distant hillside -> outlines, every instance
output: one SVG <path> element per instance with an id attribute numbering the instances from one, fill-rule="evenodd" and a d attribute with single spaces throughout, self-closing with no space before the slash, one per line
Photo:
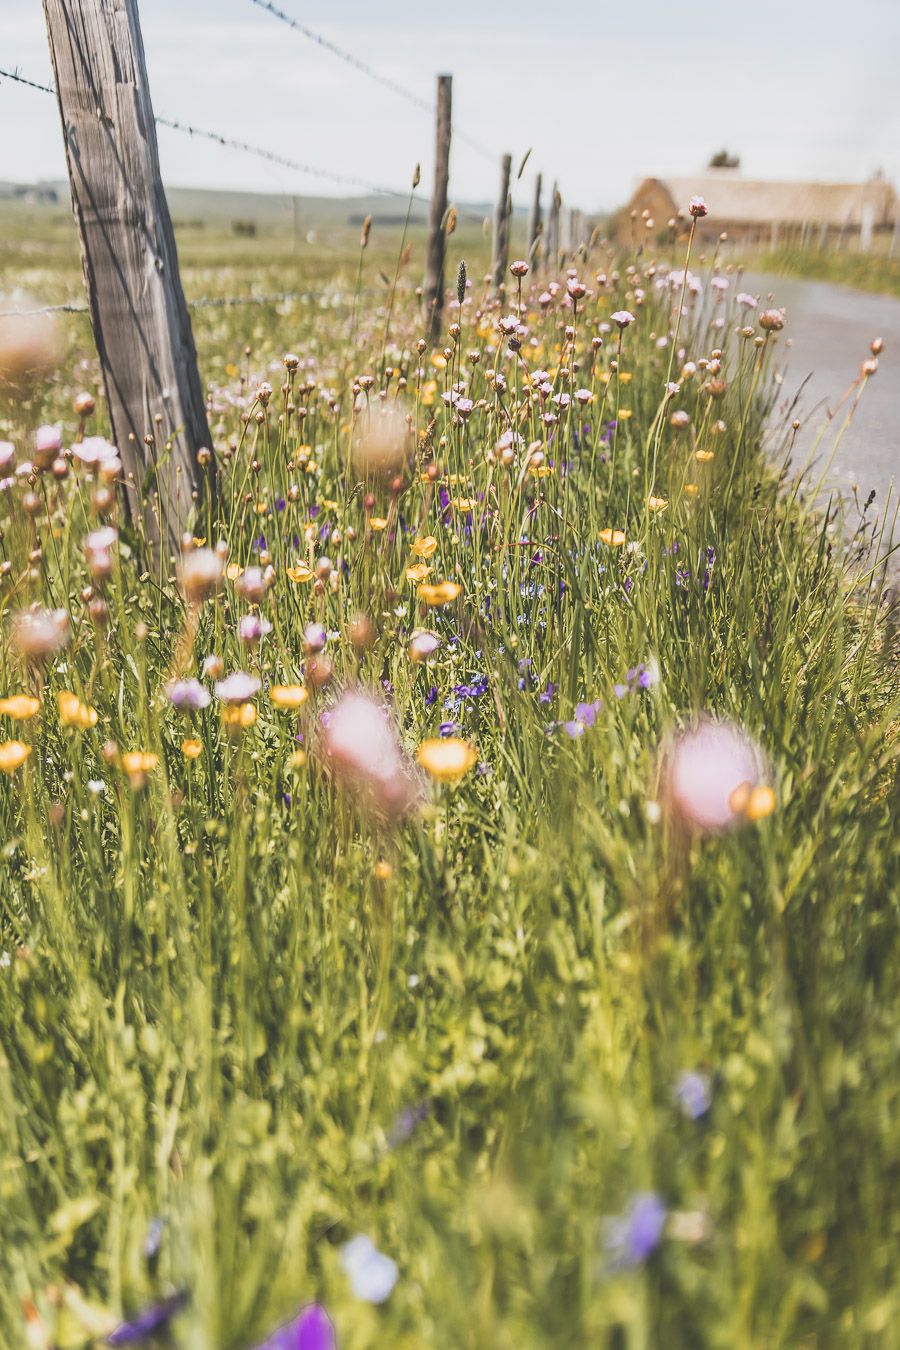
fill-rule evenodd
<path id="1" fill-rule="evenodd" d="M 406 202 L 403 198 L 378 195 L 339 198 L 319 196 L 267 194 L 241 191 L 172 187 L 167 192 L 172 218 L 180 225 L 221 225 L 238 223 L 263 229 L 282 228 L 289 231 L 295 228 L 305 231 L 336 225 L 358 225 L 370 214 L 376 224 L 402 224 L 406 214 Z M 0 182 L 0 202 L 21 202 L 31 208 L 68 208 L 68 185 L 62 181 L 25 184 Z M 429 201 L 420 191 L 413 203 L 411 221 L 422 224 L 428 219 Z M 476 216 L 489 214 L 492 208 L 484 203 L 459 203 L 460 208 Z"/>

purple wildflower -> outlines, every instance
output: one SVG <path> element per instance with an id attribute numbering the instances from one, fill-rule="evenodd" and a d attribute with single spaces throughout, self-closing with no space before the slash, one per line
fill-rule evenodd
<path id="1" fill-rule="evenodd" d="M 635 1195 L 624 1213 L 607 1221 L 606 1236 L 606 1247 L 612 1271 L 618 1271 L 639 1266 L 645 1262 L 659 1245 L 667 1216 L 667 1208 L 655 1192 L 643 1192 Z"/>
<path id="2" fill-rule="evenodd" d="M 146 1339 L 165 1326 L 187 1304 L 188 1298 L 186 1291 L 180 1291 L 143 1311 L 130 1321 L 124 1322 L 108 1336 L 107 1342 L 111 1347 L 135 1344 Z"/>
<path id="3" fill-rule="evenodd" d="M 431 1108 L 429 1102 L 425 1101 L 411 1106 L 404 1107 L 397 1117 L 388 1135 L 387 1141 L 389 1148 L 394 1149 L 409 1139 L 419 1125 L 429 1116 Z"/>
<path id="4" fill-rule="evenodd" d="M 711 1094 L 710 1081 L 707 1075 L 695 1070 L 685 1070 L 678 1076 L 674 1088 L 674 1094 L 677 1102 L 684 1114 L 691 1120 L 698 1120 L 708 1113 L 711 1105 Z"/>
<path id="5" fill-rule="evenodd" d="M 256 1350 L 336 1350 L 336 1339 L 334 1327 L 324 1309 L 319 1304 L 310 1304 L 297 1317 L 277 1330 L 259 1346 Z"/>
<path id="6" fill-rule="evenodd" d="M 207 707 L 211 701 L 211 696 L 208 690 L 195 678 L 170 682 L 165 687 L 165 694 L 172 706 L 179 710 L 199 710 Z"/>

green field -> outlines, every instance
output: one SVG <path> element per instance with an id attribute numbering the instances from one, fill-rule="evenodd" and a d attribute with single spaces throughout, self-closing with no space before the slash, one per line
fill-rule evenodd
<path id="1" fill-rule="evenodd" d="M 784 432 L 773 458 L 761 449 L 782 334 L 726 295 L 685 296 L 654 264 L 596 250 L 570 262 L 588 290 L 573 307 L 562 275 L 509 279 L 502 302 L 485 289 L 486 241 L 471 221 L 449 239 L 450 297 L 464 257 L 470 284 L 461 309 L 447 305 L 442 343 L 421 352 L 423 233 L 376 225 L 364 252 L 356 223 L 336 218 L 297 238 L 290 215 L 238 238 L 226 219 L 199 226 L 175 205 L 188 298 L 313 290 L 314 298 L 193 312 L 219 473 L 218 503 L 204 497 L 184 557 L 156 559 L 81 455 L 77 393 L 95 396 L 85 435 L 108 431 L 86 317 L 62 314 L 58 368 L 4 389 L 0 434 L 28 462 L 38 426 L 60 422 L 64 464 L 9 480 L 0 499 L 2 666 L 0 732 L 0 1321 L 2 1347 L 98 1347 L 120 1321 L 184 1293 L 153 1345 L 189 1350 L 249 1350 L 310 1301 L 328 1309 L 342 1349 L 890 1349 L 898 1326 L 898 628 L 874 542 L 842 537 L 800 502 Z M 4 207 L 0 291 L 21 286 L 41 304 L 81 299 L 77 251 L 65 211 Z M 37 634 L 29 605 L 66 610 L 69 630 Z M 225 574 L 203 599 L 197 573 L 219 540 Z M 348 689 L 376 701 L 336 743 Z M 242 671 L 257 681 L 230 703 L 221 675 Z M 392 1261 L 353 1265 L 360 1235 Z M 173 707 L 170 685 L 189 680 L 196 711 Z"/>

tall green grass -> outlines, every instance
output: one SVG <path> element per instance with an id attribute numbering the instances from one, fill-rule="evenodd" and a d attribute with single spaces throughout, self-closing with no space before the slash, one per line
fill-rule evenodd
<path id="1" fill-rule="evenodd" d="M 155 562 L 124 519 L 103 627 L 87 619 L 82 537 L 97 517 L 83 473 L 38 481 L 47 506 L 26 516 L 23 481 L 4 494 L 4 617 L 33 601 L 66 605 L 74 618 L 72 644 L 40 670 L 24 671 L 3 637 L 3 694 L 31 688 L 43 701 L 35 720 L 3 728 L 34 747 L 25 765 L 0 782 L 0 1186 L 0 1340 L 5 1346 L 90 1346 L 121 1319 L 179 1288 L 190 1296 L 165 1342 L 189 1350 L 244 1350 L 313 1298 L 330 1309 L 342 1347 L 889 1347 L 897 1320 L 897 1211 L 890 1178 L 897 1161 L 897 691 L 891 615 L 876 562 L 847 556 L 830 521 L 807 514 L 784 468 L 760 450 L 779 339 L 741 338 L 734 300 L 689 299 L 671 375 L 720 348 L 725 389 L 712 398 L 703 368 L 665 400 L 673 294 L 654 272 L 577 263 L 592 292 L 573 310 L 528 277 L 521 352 L 511 353 L 496 324 L 516 300 L 488 298 L 476 276 L 447 357 L 415 349 L 427 319 L 402 277 L 386 352 L 385 396 L 411 411 L 418 450 L 397 484 L 359 481 L 348 453 L 368 396 L 352 397 L 353 377 L 380 372 L 387 305 L 352 296 L 355 263 L 336 303 L 198 317 L 220 474 L 220 507 L 199 503 L 196 530 L 246 567 L 265 540 L 277 577 L 260 610 L 275 626 L 255 653 L 240 648 L 234 628 L 247 607 L 229 582 L 193 624 L 167 558 Z M 410 749 L 448 722 L 477 746 L 479 767 L 399 827 L 362 816 L 322 763 L 316 722 L 339 688 L 359 682 L 387 699 Z M 767 818 L 712 837 L 681 829 L 661 801 L 659 756 L 668 736 L 702 710 L 735 720 L 763 747 L 778 806 Z M 275 684 L 303 679 L 305 624 L 324 623 L 333 680 L 292 715 L 259 694 L 256 725 L 229 736 L 215 704 L 185 722 L 161 692 L 176 662 L 193 675 L 210 652 Z M 670 1211 L 660 1246 L 632 1269 L 613 1268 L 608 1221 L 650 1190 Z M 341 1244 L 363 1232 L 399 1264 L 397 1287 L 380 1307 L 355 1299 L 340 1264 Z M 65 378 L 6 405 L 7 433 L 25 459 L 36 422 L 70 403 Z M 436 537 L 430 580 L 457 580 L 459 600 L 426 614 L 405 574 L 413 536 Z M 710 1111 L 690 1120 L 674 1095 L 683 1070 L 709 1076 Z M 585 408 L 526 399 L 528 375 L 543 367 L 556 392 L 592 391 Z M 59 690 L 73 691 L 100 714 L 95 728 L 64 728 L 55 709 Z M 423 620 L 445 640 L 431 664 L 410 663 L 408 633 Z M 130 781 L 108 744 L 159 756 L 142 787 Z M 290 581 L 287 566 L 330 556 L 340 584 Z M 459 379 L 476 406 L 464 422 L 441 399 Z M 368 652 L 352 647 L 348 625 L 363 612 L 377 634 Z M 602 705 L 581 736 L 568 734 L 579 701 Z M 638 315 L 621 339 L 601 327 L 623 307 Z M 523 437 L 508 468 L 496 446 L 507 431 Z M 541 441 L 546 474 L 528 473 L 524 455 Z M 144 1252 L 152 1220 L 164 1220 L 159 1254 Z M 305 362 L 291 379 L 279 359 L 288 350 Z M 179 749 L 186 734 L 202 743 L 193 761 Z M 362 287 L 380 284 L 364 257 Z M 78 421 L 64 410 L 66 445 Z"/>

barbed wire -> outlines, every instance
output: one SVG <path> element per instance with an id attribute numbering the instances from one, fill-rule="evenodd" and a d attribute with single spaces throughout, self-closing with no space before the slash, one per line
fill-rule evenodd
<path id="1" fill-rule="evenodd" d="M 363 61 L 291 16 L 268 0 L 250 0 L 250 3 L 263 10 L 351 66 L 355 69 L 431 116 L 435 110 L 433 104 L 418 96 L 395 80 L 380 73 Z M 497 159 L 496 155 L 454 124 L 452 130 L 457 139 L 462 140 L 478 153 L 492 160 Z"/>
<path id="2" fill-rule="evenodd" d="M 252 155 L 263 160 L 312 176 L 322 178 L 346 186 L 353 186 L 380 195 L 403 198 L 409 194 L 400 190 L 372 183 L 366 179 L 307 164 L 256 145 L 181 121 L 157 115 L 154 119 L 158 125 Z M 57 92 L 53 87 L 25 78 L 16 70 L 0 69 L 0 79 L 5 78 L 39 91 L 53 95 Z"/>
<path id="3" fill-rule="evenodd" d="M 372 183 L 365 179 L 313 166 L 247 142 L 172 119 L 156 115 L 155 119 L 158 125 L 250 154 L 272 163 L 347 186 L 361 187 L 375 194 L 404 198 L 409 194 L 399 190 Z"/>
<path id="4" fill-rule="evenodd" d="M 10 71 L 4 69 L 0 69 L 0 78 L 6 78 L 36 90 L 51 94 L 55 94 L 55 90 L 52 86 L 39 83 L 26 78 L 19 73 L 17 69 Z"/>

